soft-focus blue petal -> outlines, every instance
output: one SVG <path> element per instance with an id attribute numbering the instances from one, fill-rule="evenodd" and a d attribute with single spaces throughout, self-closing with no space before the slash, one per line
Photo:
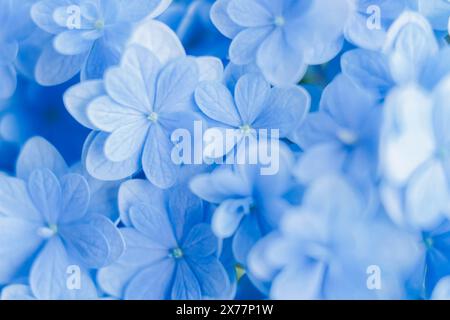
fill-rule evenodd
<path id="1" fill-rule="evenodd" d="M 34 300 L 36 299 L 31 291 L 30 287 L 25 285 L 11 285 L 7 287 L 6 287 L 2 290 L 0 299 L 3 300 L 17 300 L 21 301 L 26 300 Z"/>

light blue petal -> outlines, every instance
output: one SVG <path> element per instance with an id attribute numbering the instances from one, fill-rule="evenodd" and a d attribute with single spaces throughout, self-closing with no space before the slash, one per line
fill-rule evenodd
<path id="1" fill-rule="evenodd" d="M 306 184 L 311 182 L 322 176 L 339 172 L 342 170 L 346 160 L 346 153 L 342 146 L 336 143 L 323 143 L 308 149 L 300 158 L 295 169 L 295 175 L 298 180 L 303 183 Z"/>
<path id="2" fill-rule="evenodd" d="M 450 193 L 445 171 L 441 164 L 434 160 L 433 162 L 426 164 L 413 175 L 406 188 L 406 209 L 409 215 L 411 222 L 416 226 L 427 229 L 438 225 L 443 218 L 441 214 L 448 212 L 448 200 Z"/>
<path id="3" fill-rule="evenodd" d="M 158 125 L 155 125 L 150 128 L 144 148 L 142 158 L 142 164 L 144 172 L 147 178 L 148 179 L 159 188 L 166 189 L 171 187 L 176 183 L 179 169 L 179 165 L 175 164 L 171 157 L 172 149 L 175 147 L 165 130 Z"/>
<path id="4" fill-rule="evenodd" d="M 0 284 L 5 284 L 10 283 L 22 267 L 33 255 L 38 250 L 42 243 L 43 239 L 38 236 L 38 231 L 40 224 L 29 222 L 15 218 L 5 217 L 0 217 Z"/>
<path id="5" fill-rule="evenodd" d="M 122 21 L 136 22 L 144 18 L 154 11 L 160 4 L 161 0 L 119 0 L 119 20 Z"/>
<path id="6" fill-rule="evenodd" d="M 162 69 L 157 81 L 156 94 L 154 106 L 154 111 L 159 112 L 168 112 L 171 110 L 177 110 L 177 106 L 186 102 L 193 98 L 194 93 L 199 81 L 199 69 L 194 59 L 188 57 L 184 57 L 175 60 L 169 63 Z"/>
<path id="7" fill-rule="evenodd" d="M 438 52 L 438 45 L 431 27 L 426 19 L 417 13 L 409 12 L 405 12 L 398 18 L 388 33 L 385 46 L 385 50 L 390 56 L 390 65 L 393 78 L 398 83 L 406 83 L 420 79 L 420 74 L 425 62 L 433 55 Z"/>
<path id="8" fill-rule="evenodd" d="M 3 300 L 18 300 L 22 301 L 27 300 L 34 300 L 36 299 L 31 291 L 30 287 L 25 285 L 11 285 L 7 287 L 6 287 L 2 290 L 0 299 Z"/>
<path id="9" fill-rule="evenodd" d="M 113 222 L 104 216 L 99 214 L 95 214 L 97 215 L 92 215 L 89 219 L 89 223 L 98 231 L 104 236 L 108 243 L 109 251 L 108 259 L 105 261 L 105 265 L 109 265 L 119 259 L 122 255 L 125 249 L 125 244 L 124 239 L 122 235 Z"/>
<path id="10" fill-rule="evenodd" d="M 238 113 L 231 94 L 225 86 L 218 82 L 204 82 L 199 85 L 195 92 L 195 99 L 197 104 L 203 113 L 210 118 L 219 122 L 236 127 L 240 126 L 242 122 Z"/>
<path id="11" fill-rule="evenodd" d="M 61 179 L 62 197 L 62 203 L 61 214 L 59 220 L 62 223 L 68 223 L 80 220 L 84 217 L 86 213 L 89 206 L 90 198 L 90 193 L 89 186 L 85 178 L 78 174 L 68 174 Z"/>
<path id="12" fill-rule="evenodd" d="M 240 225 L 233 239 L 232 247 L 235 258 L 240 264 L 246 265 L 247 261 L 248 255 L 253 247 L 257 242 L 263 235 L 260 226 L 260 221 L 258 221 L 259 217 L 255 214 L 250 214 L 245 216 Z"/>
<path id="13" fill-rule="evenodd" d="M 157 58 L 149 51 L 143 47 L 134 45 L 127 50 L 122 58 L 120 67 L 113 68 L 108 71 L 105 76 L 105 84 L 108 94 L 118 103 L 144 113 L 150 113 L 153 109 L 153 103 L 156 78 L 161 67 Z"/>
<path id="14" fill-rule="evenodd" d="M 38 83 L 44 86 L 52 86 L 64 83 L 72 78 L 79 73 L 87 55 L 86 53 L 78 55 L 70 56 L 63 55 L 59 53 L 53 48 L 52 43 L 44 48 L 37 62 L 35 70 L 35 78 Z"/>
<path id="15" fill-rule="evenodd" d="M 144 144 L 148 135 L 150 125 L 150 121 L 139 116 L 135 121 L 127 124 L 113 131 L 106 140 L 104 147 L 104 155 L 110 160 L 114 162 L 119 162 L 126 161 L 134 156 L 134 154 L 139 154 L 143 151 Z"/>
<path id="16" fill-rule="evenodd" d="M 107 132 L 113 132 L 128 125 L 136 124 L 142 120 L 147 120 L 148 121 L 143 113 L 135 109 L 118 104 L 108 96 L 103 95 L 96 98 L 88 105 L 87 110 L 88 121 L 94 125 L 94 127 Z"/>
<path id="17" fill-rule="evenodd" d="M 30 284 L 33 293 L 38 299 L 47 300 L 97 299 L 97 295 L 96 288 L 90 277 L 84 269 L 80 268 L 81 273 L 80 275 L 81 286 L 80 290 L 70 290 L 67 285 L 68 277 L 71 275 L 66 272 L 73 266 L 77 266 L 77 263 L 69 257 L 60 238 L 54 237 L 47 243 L 33 264 L 30 275 Z"/>
<path id="18" fill-rule="evenodd" d="M 254 128 L 263 129 L 278 129 L 280 138 L 286 137 L 288 135 L 298 126 L 303 122 L 310 109 L 311 99 L 308 92 L 303 88 L 296 86 L 290 86 L 292 87 L 278 88 L 274 88 L 270 90 L 270 94 L 264 105 L 264 109 L 257 116 L 253 125 Z"/>
<path id="19" fill-rule="evenodd" d="M 104 133 L 97 133 L 92 139 L 86 147 L 87 153 L 85 163 L 87 171 L 94 177 L 100 180 L 107 181 L 114 181 L 123 179 L 129 177 L 135 173 L 140 169 L 140 153 L 136 153 L 126 160 L 121 162 L 113 162 L 107 159 L 104 153 L 104 146 L 108 135 Z"/>
<path id="20" fill-rule="evenodd" d="M 175 265 L 172 259 L 166 259 L 150 266 L 143 270 L 132 279 L 126 289 L 125 296 L 125 300 L 163 300 L 168 298 L 167 292 L 171 284 L 171 282 L 175 272 Z"/>
<path id="21" fill-rule="evenodd" d="M 84 31 L 80 30 L 69 30 L 59 34 L 55 37 L 53 42 L 55 50 L 62 54 L 67 55 L 77 55 L 85 53 L 90 50 L 93 44 L 93 41 L 85 38 L 83 35 Z"/>
<path id="22" fill-rule="evenodd" d="M 70 3 L 69 1 L 51 0 L 46 0 L 42 1 L 39 1 L 34 4 L 31 9 L 31 16 L 33 20 L 40 28 L 49 33 L 56 34 L 64 30 L 64 28 L 57 24 L 53 17 L 53 14 L 57 8 L 65 5 L 69 5 Z"/>
<path id="23" fill-rule="evenodd" d="M 16 72 L 13 66 L 11 65 L 3 65 L 5 66 L 0 66 L 0 77 L 2 85 L 0 88 L 0 99 L 6 99 L 11 97 L 16 89 L 17 81 L 16 76 Z"/>
<path id="24" fill-rule="evenodd" d="M 60 217 L 62 206 L 62 189 L 57 177 L 48 169 L 40 169 L 32 172 L 29 178 L 28 185 L 28 191 L 35 206 L 44 217 L 47 223 L 52 224 L 57 224 Z"/>
<path id="25" fill-rule="evenodd" d="M 174 236 L 174 230 L 173 230 L 167 214 L 162 208 L 158 208 L 150 204 L 138 203 L 130 207 L 129 214 L 132 224 L 136 229 L 138 231 L 153 241 L 168 249 L 177 247 L 177 242 Z"/>
<path id="26" fill-rule="evenodd" d="M 192 270 L 196 276 L 200 285 L 203 297 L 217 299 L 230 289 L 230 282 L 225 269 L 220 261 L 214 256 L 208 256 L 206 257 L 200 257 L 195 259 L 187 258 L 187 260 Z"/>
<path id="27" fill-rule="evenodd" d="M 357 49 L 345 53 L 341 59 L 342 72 L 347 76 L 357 81 L 357 83 L 369 89 L 375 89 L 380 97 L 384 97 L 390 89 L 394 86 L 394 82 L 391 76 L 387 57 L 379 52 L 361 49 Z"/>
<path id="28" fill-rule="evenodd" d="M 255 119 L 259 117 L 263 111 L 270 94 L 271 88 L 269 83 L 267 83 L 263 77 L 257 74 L 248 74 L 240 78 L 236 85 L 235 92 L 235 99 L 237 108 L 243 123 L 251 125 L 254 123 Z"/>
<path id="29" fill-rule="evenodd" d="M 273 283 L 271 290 L 271 298 L 275 299 L 294 300 L 314 300 L 322 298 L 321 292 L 326 266 L 325 264 L 318 262 L 305 260 L 307 261 L 300 261 L 298 265 L 288 266 L 277 276 Z"/>
<path id="30" fill-rule="evenodd" d="M 235 37 L 242 29 L 242 27 L 236 24 L 228 15 L 227 8 L 231 0 L 218 0 L 212 5 L 210 13 L 211 19 L 216 28 L 223 34 L 227 37 L 231 39 Z"/>
<path id="31" fill-rule="evenodd" d="M 129 211 L 132 206 L 141 203 L 150 204 L 156 207 L 161 209 L 165 207 L 164 200 L 164 195 L 163 191 L 150 183 L 149 181 L 145 180 L 134 179 L 124 182 L 120 187 L 118 197 L 119 208 L 122 222 L 127 226 L 131 226 L 131 222 L 129 216 Z"/>
<path id="32" fill-rule="evenodd" d="M 230 237 L 235 233 L 238 228 L 241 221 L 245 215 L 249 213 L 250 207 L 251 204 L 247 198 L 242 199 L 232 199 L 226 200 L 220 204 L 220 206 L 215 210 L 212 221 L 212 228 L 216 236 L 223 239 Z"/>
<path id="33" fill-rule="evenodd" d="M 273 29 L 270 27 L 259 27 L 257 28 L 252 28 L 246 29 L 240 32 L 233 40 L 230 46 L 229 53 L 231 61 L 236 64 L 240 65 L 244 65 L 249 64 L 255 61 L 256 55 L 260 46 L 263 42 L 271 33 Z"/>
<path id="34" fill-rule="evenodd" d="M 182 248 L 186 256 L 190 257 L 193 259 L 209 256 L 215 255 L 218 250 L 218 240 L 212 232 L 210 225 L 202 223 L 197 225 L 192 228 L 186 238 L 184 239 L 183 248 Z"/>
<path id="35" fill-rule="evenodd" d="M 275 29 L 264 41 L 259 48 L 257 54 L 257 64 L 268 81 L 275 85 L 281 85 L 294 84 L 298 83 L 306 72 L 306 66 L 300 51 L 298 52 L 290 47 L 286 42 L 283 32 L 279 29 Z"/>
<path id="36" fill-rule="evenodd" d="M 236 23 L 241 26 L 246 27 L 256 27 L 269 25 L 274 23 L 274 18 L 273 13 L 268 10 L 265 6 L 256 0 L 252 0 L 242 1 L 231 0 L 227 7 L 227 12 L 230 18 Z"/>
<path id="37" fill-rule="evenodd" d="M 201 300 L 202 296 L 201 290 L 198 279 L 191 269 L 189 265 L 184 260 L 180 260 L 176 265 L 176 269 L 174 277 L 174 282 L 172 286 L 171 295 L 172 300 Z"/>
<path id="38" fill-rule="evenodd" d="M 43 222 L 43 217 L 39 211 L 35 207 L 28 193 L 27 186 L 25 182 L 16 178 L 9 177 L 0 175 L 0 216 L 7 216 L 13 218 L 18 218 L 30 221 L 39 222 Z"/>
<path id="39" fill-rule="evenodd" d="M 64 102 L 65 106 L 68 111 L 79 123 L 88 128 L 94 130 L 98 130 L 94 124 L 89 120 L 87 112 L 88 110 L 88 105 L 96 98 L 101 96 L 105 94 L 105 91 L 103 81 L 97 80 L 93 80 L 91 81 L 86 81 L 71 87 L 66 91 L 63 97 Z"/>
<path id="40" fill-rule="evenodd" d="M 46 140 L 40 137 L 34 137 L 27 141 L 20 154 L 17 162 L 16 173 L 18 177 L 27 181 L 33 171 L 38 170 L 47 169 L 51 171 L 56 175 L 60 177 L 68 173 L 68 168 L 66 163 L 59 152 Z"/>

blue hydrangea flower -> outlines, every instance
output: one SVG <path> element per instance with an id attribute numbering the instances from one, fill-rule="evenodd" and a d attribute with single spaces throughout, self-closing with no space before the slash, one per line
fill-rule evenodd
<path id="1" fill-rule="evenodd" d="M 103 267 L 113 262 L 122 254 L 124 247 L 122 236 L 113 223 L 100 213 L 88 215 L 90 194 L 89 187 L 86 181 L 81 175 L 69 173 L 67 166 L 59 153 L 47 142 L 40 138 L 33 138 L 23 148 L 17 164 L 17 178 L 7 177 L 0 177 L 0 223 L 2 231 L 0 235 L 0 283 L 4 284 L 29 273 L 29 281 L 32 293 L 37 299 L 89 299 L 97 297 L 97 290 L 88 269 Z M 68 286 L 68 269 L 76 265 L 81 283 L 79 290 L 72 290 Z"/>
<path id="2" fill-rule="evenodd" d="M 133 45 L 125 52 L 120 66 L 112 68 L 107 72 L 103 81 L 89 81 L 73 87 L 65 95 L 65 104 L 69 111 L 80 123 L 89 128 L 100 132 L 92 135 L 86 144 L 85 164 L 89 174 L 101 180 L 119 180 L 130 176 L 142 169 L 149 180 L 161 188 L 171 187 L 176 181 L 179 167 L 170 157 L 174 144 L 170 138 L 173 131 L 179 128 L 192 128 L 195 121 L 202 119 L 194 112 L 193 96 L 194 91 L 201 78 L 200 64 L 193 58 L 182 56 L 163 64 L 150 50 L 138 45 Z"/>
<path id="3" fill-rule="evenodd" d="M 342 177 L 328 176 L 315 181 L 306 192 L 301 207 L 285 214 L 278 230 L 259 242 L 250 255 L 250 268 L 255 276 L 267 279 L 273 279 L 270 294 L 271 299 L 370 299 L 387 298 L 396 299 L 405 297 L 404 285 L 417 264 L 420 250 L 415 237 L 395 227 L 383 218 L 374 218 L 365 216 L 365 204 L 359 194 Z M 378 290 L 371 290 L 371 285 L 377 285 L 376 278 L 370 279 L 371 272 L 380 272 Z"/>
<path id="4" fill-rule="evenodd" d="M 277 1 L 265 0 L 219 0 L 214 5 L 211 11 L 212 20 L 216 27 L 226 36 L 233 40 L 229 52 L 231 61 L 236 64 L 243 65 L 256 61 L 259 68 L 270 83 L 278 85 L 295 84 L 302 78 L 306 70 L 307 65 L 322 64 L 332 59 L 341 50 L 343 39 L 342 34 L 349 10 L 347 0 L 317 0 L 313 1 L 297 0 L 281 0 Z"/>
<path id="5" fill-rule="evenodd" d="M 450 192 L 448 186 L 449 151 L 448 127 L 447 122 L 449 118 L 448 106 L 450 87 L 450 80 L 447 78 L 430 94 L 416 87 L 408 87 L 394 91 L 387 99 L 383 124 L 380 151 L 381 170 L 383 175 L 384 198 L 388 208 L 395 221 L 412 225 L 419 228 L 429 229 L 434 227 L 450 214 L 448 203 Z"/>
<path id="6" fill-rule="evenodd" d="M 301 124 L 309 110 L 310 104 L 310 97 L 304 89 L 298 86 L 272 87 L 261 75 L 255 73 L 246 74 L 239 78 L 234 90 L 234 94 L 230 93 L 226 86 L 219 82 L 202 82 L 195 91 L 195 100 L 200 109 L 211 121 L 210 127 L 224 131 L 223 139 L 216 139 L 205 148 L 204 155 L 208 158 L 220 158 L 237 148 L 237 158 L 244 158 L 248 150 L 247 141 L 256 142 L 260 137 L 262 129 L 267 134 L 268 138 L 275 139 L 286 138 L 295 128 Z M 228 139 L 225 130 L 233 132 L 237 139 Z M 278 137 L 271 137 L 271 130 L 278 130 Z"/>
<path id="7" fill-rule="evenodd" d="M 394 21 L 405 11 L 415 11 L 426 17 L 436 32 L 442 33 L 448 29 L 448 18 L 450 15 L 450 3 L 446 0 L 394 0 L 390 1 L 382 0 L 354 0 L 353 9 L 349 19 L 345 28 L 345 35 L 348 40 L 358 46 L 365 49 L 377 50 L 381 48 L 386 40 L 388 31 Z"/>
<path id="8" fill-rule="evenodd" d="M 120 188 L 119 199 L 121 218 L 125 226 L 121 231 L 124 237 L 127 249 L 124 254 L 116 263 L 99 271 L 98 280 L 101 287 L 105 292 L 113 296 L 131 300 L 149 299 L 200 299 L 221 297 L 228 289 L 229 283 L 227 273 L 218 258 L 218 239 L 214 237 L 209 225 L 204 222 L 202 202 L 183 187 L 172 188 L 169 193 L 164 193 L 145 180 L 131 180 L 124 183 Z"/>
<path id="9" fill-rule="evenodd" d="M 272 150 L 273 154 L 278 152 L 280 156 L 279 172 L 274 175 L 261 175 L 261 165 L 239 165 L 234 167 L 224 166 L 218 168 L 211 173 L 196 176 L 190 183 L 191 190 L 202 199 L 217 206 L 212 218 L 212 228 L 217 237 L 224 239 L 233 237 L 232 249 L 237 262 L 243 265 L 247 264 L 247 256 L 252 247 L 258 240 L 276 227 L 280 217 L 289 205 L 285 195 L 289 190 L 292 184 L 290 170 L 293 162 L 291 153 L 281 145 L 279 150 Z"/>
<path id="10" fill-rule="evenodd" d="M 428 90 L 432 90 L 446 75 L 450 74 L 450 49 L 446 48 L 440 49 L 437 41 L 430 25 L 424 17 L 416 13 L 406 12 L 395 21 L 387 33 L 387 38 L 382 51 L 373 51 L 362 49 L 353 50 L 344 54 L 342 58 L 342 72 L 356 83 L 367 90 L 372 90 L 382 101 L 393 87 L 414 82 L 419 84 Z"/>
<path id="11" fill-rule="evenodd" d="M 169 2 L 165 0 L 150 0 L 146 1 L 132 0 L 42 0 L 33 5 L 31 12 L 33 20 L 40 28 L 53 36 L 52 40 L 44 48 L 37 63 L 35 73 L 36 80 L 43 85 L 54 85 L 62 83 L 70 79 L 80 72 L 82 79 L 97 79 L 102 77 L 107 67 L 118 64 L 135 25 L 147 17 L 162 13 L 162 7 L 166 8 Z"/>
<path id="12" fill-rule="evenodd" d="M 364 185 L 371 184 L 376 177 L 376 171 L 378 155 L 378 136 L 381 115 L 381 111 L 374 96 L 353 84 L 349 79 L 344 76 L 340 75 L 324 90 L 320 104 L 319 110 L 308 115 L 304 124 L 297 130 L 292 139 L 302 147 L 304 151 L 295 170 L 296 175 L 300 182 L 307 184 L 323 175 L 340 172 L 345 173 Z"/>

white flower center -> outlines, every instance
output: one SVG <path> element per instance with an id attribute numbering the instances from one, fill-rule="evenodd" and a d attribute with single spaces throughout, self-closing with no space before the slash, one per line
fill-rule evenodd
<path id="1" fill-rule="evenodd" d="M 181 248 L 176 248 L 172 250 L 171 251 L 170 256 L 175 259 L 180 259 L 182 258 L 184 254 Z"/>
<path id="2" fill-rule="evenodd" d="M 154 123 L 156 123 L 158 121 L 159 115 L 157 113 L 153 112 L 151 113 L 147 116 L 147 118 L 148 120 Z"/>
<path id="3" fill-rule="evenodd" d="M 240 127 L 241 134 L 246 135 L 246 136 L 250 134 L 252 130 L 252 127 L 249 125 L 247 124 Z"/>
<path id="4" fill-rule="evenodd" d="M 100 19 L 96 21 L 95 24 L 95 29 L 100 30 L 102 30 L 105 26 L 105 21 L 102 19 Z"/>
<path id="5" fill-rule="evenodd" d="M 51 238 L 57 234 L 58 232 L 58 226 L 53 224 L 46 227 L 39 228 L 38 231 L 38 235 L 43 238 L 47 239 Z"/>
<path id="6" fill-rule="evenodd" d="M 352 145 L 357 142 L 358 138 L 358 136 L 353 132 L 347 129 L 341 129 L 337 131 L 337 136 L 344 144 L 351 145 Z"/>
<path id="7" fill-rule="evenodd" d="M 286 22 L 284 17 L 282 16 L 276 16 L 274 20 L 274 24 L 279 27 L 280 27 L 284 26 Z"/>

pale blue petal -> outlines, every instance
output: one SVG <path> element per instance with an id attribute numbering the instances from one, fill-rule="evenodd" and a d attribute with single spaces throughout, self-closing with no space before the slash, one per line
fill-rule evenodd
<path id="1" fill-rule="evenodd" d="M 252 125 L 256 119 L 260 116 L 266 106 L 267 101 L 271 92 L 271 88 L 269 83 L 267 83 L 263 77 L 257 74 L 248 74 L 240 78 L 237 83 L 235 89 L 235 98 L 237 109 L 244 124 Z"/>
<path id="2" fill-rule="evenodd" d="M 171 110 L 177 110 L 177 105 L 184 104 L 192 98 L 199 81 L 199 69 L 194 59 L 189 57 L 187 58 L 180 58 L 171 62 L 162 69 L 157 81 L 155 102 L 154 105 L 154 111 L 159 112 L 168 112 Z"/>
<path id="3" fill-rule="evenodd" d="M 25 285 L 11 285 L 7 287 L 6 287 L 2 290 L 0 299 L 3 300 L 17 300 L 21 301 L 28 300 L 34 300 L 36 299 L 31 291 L 30 287 Z"/>
<path id="4" fill-rule="evenodd" d="M 84 31 L 80 30 L 70 30 L 58 34 L 54 39 L 53 42 L 55 50 L 62 54 L 67 55 L 77 55 L 82 54 L 89 51 L 93 44 L 93 41 L 85 38 L 83 35 Z"/>
<path id="5" fill-rule="evenodd" d="M 212 232 L 210 225 L 202 223 L 197 225 L 192 228 L 187 236 L 184 240 L 182 249 L 187 256 L 193 259 L 203 257 L 215 255 L 218 250 L 218 240 Z"/>
<path id="6" fill-rule="evenodd" d="M 44 86 L 51 86 L 63 83 L 69 80 L 79 73 L 87 55 L 86 53 L 80 55 L 68 56 L 63 55 L 57 52 L 56 51 L 51 44 L 44 48 L 37 62 L 35 73 L 36 82 Z"/>
<path id="7" fill-rule="evenodd" d="M 199 85 L 195 92 L 195 99 L 197 104 L 203 113 L 213 120 L 236 127 L 242 125 L 242 122 L 238 113 L 231 94 L 225 86 L 218 82 L 204 82 Z"/>
<path id="8" fill-rule="evenodd" d="M 235 233 L 238 228 L 241 221 L 245 215 L 249 213 L 251 203 L 245 198 L 243 199 L 228 199 L 221 203 L 214 213 L 212 221 L 212 228 L 217 237 L 224 239 L 230 237 Z"/>
<path id="9" fill-rule="evenodd" d="M 36 170 L 48 169 L 56 175 L 60 177 L 68 173 L 68 167 L 61 155 L 48 141 L 40 137 L 34 137 L 27 141 L 22 150 L 19 156 L 16 169 L 17 177 L 27 181 L 31 173 Z"/>
<path id="10" fill-rule="evenodd" d="M 125 296 L 125 300 L 163 300 L 168 298 L 169 293 L 168 293 L 175 270 L 175 265 L 172 259 L 166 259 L 148 267 L 143 270 L 132 279 L 126 289 Z"/>
<path id="11" fill-rule="evenodd" d="M 176 265 L 176 269 L 174 277 L 174 282 L 172 286 L 171 295 L 172 300 L 200 300 L 202 297 L 201 289 L 197 278 L 186 261 L 180 260 Z"/>
<path id="12" fill-rule="evenodd" d="M 258 49 L 265 39 L 269 36 L 273 29 L 270 27 L 259 27 L 257 28 L 252 28 L 246 29 L 240 32 L 233 40 L 230 46 L 229 53 L 231 61 L 236 64 L 241 65 L 245 65 L 254 62 Z"/>
<path id="13" fill-rule="evenodd" d="M 38 236 L 38 231 L 40 224 L 29 222 L 15 218 L 5 217 L 0 217 L 0 284 L 5 284 L 10 283 L 24 264 L 35 254 L 41 245 L 43 240 L 42 238 Z"/>
<path id="14" fill-rule="evenodd" d="M 105 76 L 105 84 L 108 94 L 117 102 L 122 105 L 127 106 L 143 113 L 148 113 L 152 111 L 156 78 L 161 67 L 157 58 L 149 51 L 143 47 L 134 45 L 127 50 L 122 58 L 120 67 L 113 68 L 108 71 Z"/>
<path id="15" fill-rule="evenodd" d="M 85 178 L 78 174 L 69 174 L 61 178 L 62 198 L 62 203 L 61 214 L 58 220 L 62 223 L 67 223 L 77 221 L 83 218 L 85 215 L 89 206 L 90 198 L 90 191 L 89 186 Z"/>
<path id="16" fill-rule="evenodd" d="M 171 157 L 171 153 L 174 145 L 165 130 L 158 125 L 155 125 L 151 127 L 145 143 L 142 158 L 142 164 L 145 175 L 151 182 L 160 188 L 166 189 L 172 186 L 176 183 L 179 169 L 179 165 L 175 164 Z"/>
<path id="17" fill-rule="evenodd" d="M 87 152 L 85 163 L 87 171 L 94 177 L 100 180 L 107 181 L 114 181 L 123 179 L 131 176 L 140 169 L 140 153 L 136 153 L 126 160 L 121 162 L 112 162 L 104 155 L 104 146 L 108 135 L 104 133 L 97 133 L 92 139 L 86 147 Z"/>
<path id="18" fill-rule="evenodd" d="M 153 241 L 168 249 L 177 247 L 177 242 L 174 236 L 174 231 L 168 218 L 167 212 L 164 211 L 163 208 L 157 208 L 151 204 L 137 203 L 130 208 L 129 215 L 132 224 L 136 229 L 138 231 Z"/>
<path id="19" fill-rule="evenodd" d="M 231 39 L 235 37 L 243 28 L 231 20 L 227 12 L 227 8 L 231 0 L 218 0 L 212 5 L 210 13 L 211 19 L 213 23 L 218 30 L 227 37 Z"/>
<path id="20" fill-rule="evenodd" d="M 95 286 L 91 278 L 83 268 L 80 268 L 81 271 L 80 280 L 82 284 L 80 290 L 69 290 L 67 284 L 69 267 L 76 266 L 76 262 L 70 259 L 60 238 L 54 237 L 47 243 L 33 264 L 30 275 L 30 285 L 34 294 L 38 299 L 45 300 L 50 300 L 97 299 L 97 294 Z"/>
<path id="21" fill-rule="evenodd" d="M 105 91 L 103 81 L 99 80 L 93 80 L 91 81 L 86 81 L 71 87 L 66 91 L 63 97 L 65 106 L 68 111 L 79 123 L 88 128 L 94 130 L 98 130 L 94 124 L 89 120 L 88 115 L 88 105 L 96 98 L 101 96 L 105 94 Z"/>
<path id="22" fill-rule="evenodd" d="M 43 222 L 44 218 L 41 214 L 35 207 L 29 195 L 26 183 L 20 179 L 0 175 L 0 216 L 7 216 L 13 218 L 18 218 L 30 221 L 39 222 Z"/>
<path id="23" fill-rule="evenodd" d="M 129 211 L 132 206 L 139 203 L 143 203 L 150 204 L 160 209 L 164 208 L 164 196 L 163 191 L 150 183 L 149 181 L 145 180 L 134 179 L 124 182 L 120 187 L 118 197 L 119 208 L 122 222 L 126 224 L 127 226 L 131 226 L 131 222 L 129 216 Z"/>
<path id="24" fill-rule="evenodd" d="M 28 185 L 28 191 L 35 206 L 44 217 L 47 223 L 52 224 L 57 224 L 60 217 L 62 206 L 62 189 L 57 177 L 48 169 L 40 169 L 32 172 L 29 178 Z"/>
<path id="25" fill-rule="evenodd" d="M 260 2 L 256 0 L 252 0 L 242 1 L 231 0 L 227 7 L 227 12 L 230 18 L 236 23 L 241 26 L 246 27 L 255 27 L 264 26 L 268 25 L 273 24 L 275 18 L 271 12 Z"/>
<path id="26" fill-rule="evenodd" d="M 261 129 L 278 129 L 280 138 L 286 137 L 289 134 L 298 126 L 303 122 L 310 109 L 311 99 L 308 92 L 303 88 L 296 86 L 290 86 L 292 87 L 278 88 L 273 88 L 270 92 L 270 94 L 264 105 L 266 107 L 257 116 L 253 125 L 254 128 Z"/>

